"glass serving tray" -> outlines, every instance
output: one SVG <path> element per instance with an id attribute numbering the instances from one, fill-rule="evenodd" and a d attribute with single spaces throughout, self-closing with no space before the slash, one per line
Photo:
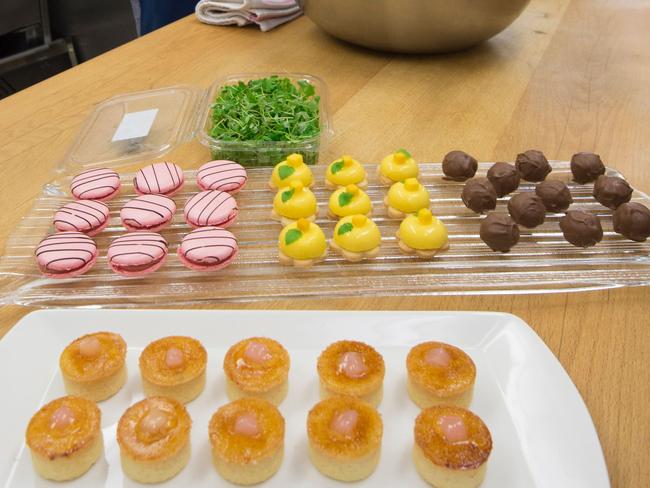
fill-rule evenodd
<path id="1" fill-rule="evenodd" d="M 241 210 L 237 222 L 230 229 L 238 237 L 240 252 L 234 264 L 219 272 L 197 272 L 182 267 L 175 250 L 189 229 L 182 216 L 183 204 L 198 190 L 194 171 L 185 171 L 186 182 L 182 192 L 174 196 L 178 210 L 172 225 L 161 232 L 169 242 L 170 252 L 165 265 L 155 273 L 142 278 L 125 278 L 113 273 L 107 265 L 106 250 L 112 240 L 125 232 L 119 218 L 119 210 L 127 200 L 135 196 L 131 182 L 133 174 L 122 173 L 122 189 L 120 195 L 108 203 L 111 210 L 109 226 L 95 238 L 99 249 L 98 261 L 88 273 L 76 278 L 55 280 L 43 277 L 37 269 L 33 253 L 40 240 L 53 231 L 52 218 L 57 208 L 70 200 L 67 180 L 60 185 L 47 185 L 32 209 L 8 240 L 0 265 L 0 302 L 42 307 L 85 306 L 142 307 L 163 304 L 196 304 L 223 301 L 242 302 L 275 298 L 419 295 L 456 295 L 545 293 L 594 290 L 650 284 L 650 242 L 638 243 L 628 240 L 613 232 L 611 212 L 591 197 L 592 185 L 580 185 L 572 181 L 568 162 L 551 162 L 554 170 L 549 177 L 568 182 L 574 198 L 573 208 L 595 212 L 600 216 L 605 234 L 602 242 L 589 249 L 576 248 L 565 241 L 558 225 L 561 214 L 548 214 L 544 225 L 532 230 L 521 228 L 520 243 L 506 254 L 491 251 L 478 236 L 481 217 L 465 207 L 460 198 L 463 183 L 442 180 L 441 163 L 422 163 L 420 180 L 430 190 L 432 211 L 447 225 L 450 237 L 450 249 L 429 261 L 401 254 L 394 237 L 400 220 L 386 218 L 383 198 L 387 188 L 377 185 L 376 165 L 367 165 L 370 184 L 368 191 L 374 205 L 373 217 L 383 235 L 381 255 L 372 261 L 349 263 L 331 251 L 325 261 L 307 269 L 280 266 L 277 256 L 277 238 L 282 226 L 269 218 L 274 193 L 267 187 L 271 168 L 251 168 L 247 187 L 236 195 Z M 319 202 L 318 222 L 330 239 L 336 222 L 325 217 L 330 193 L 323 185 L 325 165 L 313 167 L 317 184 L 314 190 Z M 650 197 L 636 190 L 632 199 L 650 207 Z M 508 196 L 499 200 L 497 210 L 506 211 Z M 481 163 L 477 175 L 484 175 L 492 163 Z M 519 191 L 532 191 L 534 184 L 522 182 Z M 616 170 L 608 169 L 608 175 L 620 175 Z"/>

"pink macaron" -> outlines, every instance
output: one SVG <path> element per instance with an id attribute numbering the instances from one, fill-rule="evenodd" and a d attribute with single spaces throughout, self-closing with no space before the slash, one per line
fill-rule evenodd
<path id="1" fill-rule="evenodd" d="M 236 193 L 244 187 L 248 179 L 246 169 L 236 162 L 227 160 L 215 160 L 207 163 L 200 167 L 197 173 L 196 178 L 198 186 L 203 190 L 216 190 L 225 191 L 232 194 Z"/>
<path id="2" fill-rule="evenodd" d="M 121 184 L 119 176 L 115 171 L 105 168 L 99 168 L 86 171 L 74 177 L 71 183 L 71 192 L 74 198 L 78 200 L 94 200 L 107 201 L 113 198 L 118 193 Z"/>
<path id="3" fill-rule="evenodd" d="M 142 276 L 154 272 L 163 265 L 168 253 L 168 248 L 166 240 L 159 234 L 151 232 L 137 232 L 127 234 L 117 238 L 109 246 L 107 256 L 110 267 L 115 273 L 129 277 L 133 277 Z"/>
<path id="4" fill-rule="evenodd" d="M 139 170 L 134 178 L 133 183 L 136 192 L 141 195 L 146 194 L 159 194 L 168 196 L 172 196 L 178 192 L 182 188 L 184 181 L 184 177 L 182 169 L 174 163 L 168 162 L 161 162 L 149 165 Z"/>
<path id="5" fill-rule="evenodd" d="M 108 225 L 109 211 L 109 207 L 100 201 L 90 200 L 81 200 L 64 204 L 55 214 L 53 223 L 57 232 L 76 231 L 92 236 L 102 231 Z"/>
<path id="6" fill-rule="evenodd" d="M 187 201 L 184 211 L 184 216 L 187 223 L 193 227 L 204 227 L 208 226 L 225 228 L 231 225 L 236 219 L 238 212 L 237 202 L 229 193 L 217 190 L 206 190 L 195 195 Z"/>
<path id="7" fill-rule="evenodd" d="M 172 221 L 176 208 L 175 202 L 171 199 L 162 195 L 149 194 L 151 195 L 142 195 L 135 198 L 126 203 L 121 210 L 120 215 L 123 225 L 130 231 L 145 231 L 156 232 L 165 227 Z"/>
<path id="8" fill-rule="evenodd" d="M 49 236 L 42 240 L 36 250 L 35 255 L 39 269 L 46 276 L 52 278 L 68 278 L 80 275 L 86 272 L 95 264 L 97 257 L 97 247 L 94 241 L 84 233 L 74 232 L 62 232 Z"/>
<path id="9" fill-rule="evenodd" d="M 201 271 L 215 271 L 226 267 L 232 263 L 238 252 L 238 245 L 237 240 L 232 233 L 222 228 L 214 227 L 202 227 L 193 230 L 183 238 L 178 250 L 178 255 L 181 263 L 189 269 Z"/>

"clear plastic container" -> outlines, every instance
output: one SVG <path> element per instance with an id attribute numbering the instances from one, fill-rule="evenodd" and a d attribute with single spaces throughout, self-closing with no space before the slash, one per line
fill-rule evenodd
<path id="1" fill-rule="evenodd" d="M 293 152 L 302 153 L 309 164 L 317 163 L 319 150 L 328 142 L 333 134 L 328 105 L 328 92 L 325 83 L 317 77 L 305 74 L 269 73 L 251 73 L 230 75 L 216 80 L 209 89 L 190 86 L 175 86 L 115 96 L 99 104 L 86 120 L 77 138 L 57 169 L 58 174 L 73 175 L 94 167 L 109 167 L 116 170 L 132 169 L 133 165 L 155 158 L 161 157 L 183 143 L 198 139 L 211 150 L 216 159 L 233 159 L 246 166 L 273 166 Z M 274 75 L 288 78 L 294 82 L 304 80 L 312 84 L 320 98 L 320 135 L 297 143 L 273 142 L 235 142 L 221 141 L 210 136 L 211 120 L 211 104 L 220 88 L 225 85 Z M 137 120 L 134 128 L 132 119 L 130 129 L 135 129 L 134 137 L 119 138 L 120 131 L 130 118 L 147 113 L 152 116 L 145 121 Z"/>
<path id="2" fill-rule="evenodd" d="M 207 95 L 207 108 L 201 123 L 199 138 L 200 142 L 210 148 L 213 159 L 219 159 L 234 160 L 245 166 L 272 166 L 285 158 L 287 154 L 296 153 L 302 154 L 307 164 L 317 164 L 321 145 L 326 143 L 332 132 L 330 116 L 328 109 L 328 94 L 326 85 L 322 80 L 316 77 L 304 74 L 273 73 L 275 74 L 240 74 L 227 76 L 216 81 L 212 86 Z M 264 78 L 270 76 L 276 76 L 289 79 L 294 83 L 305 80 L 316 88 L 316 95 L 320 97 L 319 111 L 320 119 L 320 136 L 307 138 L 297 142 L 273 141 L 228 141 L 217 138 L 211 136 L 212 123 L 211 112 L 211 106 L 223 87 L 254 79 Z"/>

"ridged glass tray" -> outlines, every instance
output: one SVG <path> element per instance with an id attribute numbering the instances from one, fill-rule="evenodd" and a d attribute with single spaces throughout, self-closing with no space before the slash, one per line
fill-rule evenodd
<path id="1" fill-rule="evenodd" d="M 135 307 L 207 303 L 221 301 L 249 301 L 274 298 L 421 295 L 454 295 L 544 293 L 593 290 L 650 284 L 650 242 L 638 243 L 628 240 L 613 232 L 611 211 L 597 203 L 591 195 L 593 184 L 581 185 L 572 181 L 568 162 L 552 162 L 553 171 L 549 177 L 569 183 L 574 200 L 572 208 L 592 211 L 600 216 L 605 234 L 602 242 L 589 249 L 576 248 L 565 241 L 557 223 L 562 214 L 548 214 L 544 225 L 532 230 L 521 228 L 520 243 L 507 254 L 493 252 L 478 237 L 480 217 L 465 207 L 460 198 L 463 183 L 442 180 L 441 163 L 422 163 L 420 180 L 430 191 L 432 212 L 446 223 L 450 236 L 450 249 L 429 261 L 401 254 L 394 237 L 400 220 L 386 218 L 383 198 L 387 188 L 377 185 L 376 165 L 367 166 L 370 183 L 368 191 L 374 205 L 373 217 L 383 235 L 381 255 L 372 261 L 349 264 L 331 250 L 325 261 L 305 270 L 280 265 L 277 256 L 277 238 L 282 226 L 269 218 L 274 193 L 267 187 L 271 168 L 250 168 L 247 187 L 236 195 L 241 210 L 236 224 L 230 228 L 239 240 L 240 252 L 234 264 L 219 272 L 196 272 L 183 267 L 175 254 L 183 236 L 190 230 L 183 220 L 182 210 L 187 199 L 198 190 L 194 171 L 187 171 L 184 190 L 174 197 L 178 210 L 172 225 L 162 231 L 170 246 L 170 253 L 165 265 L 155 273 L 142 278 L 127 278 L 114 274 L 107 265 L 106 250 L 112 240 L 126 232 L 120 223 L 119 211 L 125 202 L 135 196 L 132 185 L 133 174 L 123 173 L 121 194 L 108 203 L 111 210 L 109 226 L 95 238 L 99 249 L 99 257 L 94 267 L 83 276 L 69 279 L 47 279 L 38 272 L 33 253 L 40 240 L 53 231 L 52 218 L 58 207 L 69 201 L 68 182 L 47 185 L 32 209 L 8 240 L 0 265 L 0 302 L 43 307 L 98 306 Z M 330 193 L 323 185 L 325 166 L 320 165 L 313 168 L 317 184 L 314 190 L 319 202 L 320 216 L 317 221 L 330 239 L 336 222 L 325 217 Z M 636 190 L 632 199 L 650 207 L 650 197 Z M 518 191 L 533 191 L 534 185 L 523 181 Z M 508 196 L 499 200 L 497 210 L 506 211 Z M 484 175 L 492 163 L 481 163 L 477 175 Z M 620 175 L 616 170 L 608 169 L 608 175 Z"/>

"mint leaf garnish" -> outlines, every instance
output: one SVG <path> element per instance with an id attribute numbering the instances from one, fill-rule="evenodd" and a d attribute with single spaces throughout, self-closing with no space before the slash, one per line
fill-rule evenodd
<path id="1" fill-rule="evenodd" d="M 285 241 L 286 245 L 289 245 L 298 240 L 303 236 L 302 232 L 298 229 L 289 229 L 285 235 Z"/>
<path id="2" fill-rule="evenodd" d="M 295 191 L 296 190 L 292 188 L 292 189 L 284 191 L 281 195 L 281 199 L 283 203 L 286 203 L 293 195 Z"/>
<path id="3" fill-rule="evenodd" d="M 352 200 L 354 196 L 352 193 L 344 192 L 343 192 L 339 195 L 338 200 L 339 206 L 343 207 L 349 205 Z"/>
<path id="4" fill-rule="evenodd" d="M 284 180 L 295 172 L 295 168 L 291 166 L 287 165 L 284 165 L 279 167 L 278 173 L 281 180 Z"/>
<path id="5" fill-rule="evenodd" d="M 348 222 L 341 225 L 338 230 L 338 235 L 343 235 L 353 230 L 353 226 L 352 223 Z"/>

